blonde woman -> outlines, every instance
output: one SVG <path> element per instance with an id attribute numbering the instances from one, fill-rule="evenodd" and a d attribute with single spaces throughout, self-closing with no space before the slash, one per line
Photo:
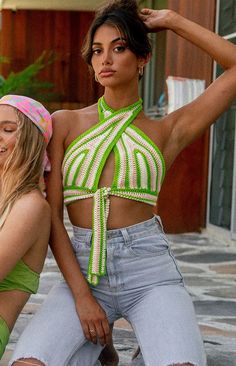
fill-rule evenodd
<path id="1" fill-rule="evenodd" d="M 49 206 L 44 197 L 41 188 L 46 146 L 51 136 L 51 121 L 50 114 L 41 104 L 30 98 L 13 95 L 8 95 L 0 99 L 0 360 L 8 342 L 10 333 L 20 312 L 32 293 L 36 293 L 39 285 L 39 275 L 42 269 L 47 250 L 50 227 L 50 211 Z"/>
<path id="2" fill-rule="evenodd" d="M 181 151 L 209 127 L 230 104 L 236 96 L 236 47 L 222 38 L 193 22 L 170 10 L 143 9 L 139 14 L 136 0 L 117 0 L 107 2 L 104 8 L 98 13 L 89 31 L 83 54 L 86 61 L 93 69 L 96 79 L 104 88 L 104 94 L 98 103 L 81 110 L 55 112 L 53 117 L 54 123 L 53 139 L 50 145 L 50 155 L 52 168 L 48 181 L 48 197 L 52 210 L 52 233 L 50 243 L 56 259 L 65 279 L 53 288 L 44 304 L 24 332 L 15 350 L 10 365 L 71 366 L 97 366 L 101 364 L 97 359 L 103 347 L 111 342 L 110 324 L 123 316 L 131 323 L 140 346 L 145 366 L 207 366 L 206 357 L 191 298 L 184 285 L 182 276 L 163 230 L 160 218 L 153 215 L 153 210 L 167 170 Z M 166 28 L 199 47 L 220 64 L 225 71 L 203 94 L 191 103 L 166 116 L 158 123 L 148 118 L 143 111 L 138 82 L 151 55 L 151 47 L 146 33 L 156 32 Z M 69 238 L 63 223 L 63 206 L 65 202 L 73 228 L 73 239 Z"/>

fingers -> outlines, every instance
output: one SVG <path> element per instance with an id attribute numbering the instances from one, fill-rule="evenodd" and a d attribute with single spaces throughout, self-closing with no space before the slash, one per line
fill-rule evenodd
<path id="1" fill-rule="evenodd" d="M 76 304 L 76 308 L 79 316 L 82 328 L 86 339 L 91 342 L 95 344 L 98 342 L 103 346 L 109 342 L 111 336 L 111 332 L 105 311 L 102 308 L 91 294 L 85 298 L 77 300 Z"/>
<path id="2" fill-rule="evenodd" d="M 144 22 L 145 22 L 147 18 L 150 14 L 150 10 L 145 8 L 141 10 L 139 14 L 140 19 Z"/>
<path id="3" fill-rule="evenodd" d="M 104 343 L 101 345 L 105 345 L 110 343 L 111 341 L 111 337 L 112 331 L 108 322 L 109 321 L 105 321 L 101 323 L 103 324 L 102 325 L 104 337 Z"/>
<path id="4" fill-rule="evenodd" d="M 106 337 L 103 331 L 104 330 L 100 328 L 100 329 L 97 330 L 97 334 L 99 343 L 103 346 L 107 345 L 106 344 Z"/>
<path id="5" fill-rule="evenodd" d="M 95 344 L 97 344 L 97 331 L 95 326 L 90 326 L 89 329 L 89 333 L 91 342 Z"/>
<path id="6" fill-rule="evenodd" d="M 82 326 L 84 333 L 86 339 L 91 342 L 95 344 L 97 343 L 97 341 L 96 328 L 92 325 L 94 324 L 89 325 L 86 323 L 82 324 Z"/>
<path id="7" fill-rule="evenodd" d="M 143 8 L 142 10 L 141 8 L 140 14 L 143 15 L 150 15 L 152 12 L 152 10 L 147 8 Z"/>
<path id="8" fill-rule="evenodd" d="M 103 346 L 104 346 L 110 342 L 111 338 L 111 332 L 108 321 L 103 321 L 103 322 L 91 324 L 82 329 L 84 329 L 84 332 L 86 339 L 95 344 L 99 341 L 99 343 Z"/>
<path id="9" fill-rule="evenodd" d="M 111 333 L 108 321 L 106 321 L 106 320 L 96 324 L 96 333 L 97 339 L 102 346 L 104 346 L 110 342 L 111 334 Z"/>

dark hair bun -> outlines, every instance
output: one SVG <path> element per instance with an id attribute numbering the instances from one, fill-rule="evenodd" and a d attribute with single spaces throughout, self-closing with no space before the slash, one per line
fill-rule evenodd
<path id="1" fill-rule="evenodd" d="M 98 11 L 99 15 L 104 12 L 108 13 L 111 12 L 119 10 L 132 13 L 135 15 L 139 15 L 138 14 L 139 9 L 136 0 L 112 0 L 110 1 L 99 8 L 98 7 Z"/>
<path id="2" fill-rule="evenodd" d="M 96 13 L 95 18 L 91 26 L 84 44 L 82 52 L 84 59 L 91 66 L 91 59 L 93 54 L 92 49 L 93 38 L 97 29 L 104 24 L 105 24 L 117 27 L 121 33 L 125 36 L 128 48 L 138 57 L 146 58 L 151 52 L 151 45 L 147 35 L 148 31 L 145 25 L 139 16 L 139 10 L 137 0 L 111 0 L 106 2 L 102 7 L 100 7 Z"/>

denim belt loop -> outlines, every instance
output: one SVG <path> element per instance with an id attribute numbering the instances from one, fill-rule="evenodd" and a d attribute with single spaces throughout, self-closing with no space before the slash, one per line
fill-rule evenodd
<path id="1" fill-rule="evenodd" d="M 130 236 L 127 229 L 125 228 L 121 228 L 120 230 L 123 237 L 124 241 L 126 244 L 130 242 L 131 240 Z"/>
<path id="2" fill-rule="evenodd" d="M 85 240 L 86 244 L 90 246 L 91 242 L 92 235 L 92 231 L 90 229 L 86 234 Z"/>
<path id="3" fill-rule="evenodd" d="M 163 232 L 164 232 L 164 230 L 161 218 L 160 217 L 160 216 L 155 214 L 154 216 L 156 220 L 156 221 L 159 225 Z"/>

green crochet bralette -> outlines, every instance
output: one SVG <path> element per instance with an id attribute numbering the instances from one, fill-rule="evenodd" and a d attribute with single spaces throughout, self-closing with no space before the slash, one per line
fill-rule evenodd
<path id="1" fill-rule="evenodd" d="M 103 97 L 98 101 L 99 122 L 79 136 L 66 149 L 62 166 L 64 194 L 64 201 L 67 205 L 77 200 L 92 197 L 94 201 L 93 210 L 92 244 L 91 248 L 88 271 L 88 282 L 97 286 L 100 276 L 106 275 L 106 235 L 107 231 L 106 224 L 109 212 L 109 196 L 117 196 L 149 204 L 155 205 L 165 174 L 165 165 L 163 157 L 159 149 L 149 137 L 132 123 L 143 108 L 141 98 L 135 103 L 125 108 L 115 111 L 110 108 Z M 113 181 L 111 187 L 99 187 L 99 180 L 108 157 L 112 150 L 115 156 L 115 169 Z"/>

